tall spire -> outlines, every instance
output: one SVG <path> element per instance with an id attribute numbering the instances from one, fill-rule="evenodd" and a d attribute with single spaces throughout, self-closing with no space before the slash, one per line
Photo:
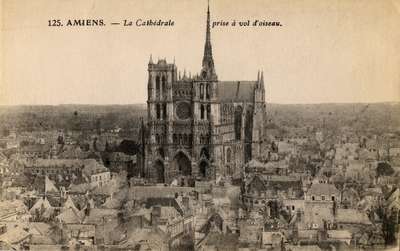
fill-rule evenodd
<path id="1" fill-rule="evenodd" d="M 211 37 L 210 26 L 210 14 L 209 1 L 208 3 L 207 13 L 206 34 L 206 38 L 203 57 L 202 66 L 201 76 L 202 78 L 211 79 L 216 79 L 217 77 L 215 71 L 213 58 L 212 53 Z"/>
<path id="2" fill-rule="evenodd" d="M 261 71 L 261 83 L 264 84 L 264 80 L 263 71 Z"/>

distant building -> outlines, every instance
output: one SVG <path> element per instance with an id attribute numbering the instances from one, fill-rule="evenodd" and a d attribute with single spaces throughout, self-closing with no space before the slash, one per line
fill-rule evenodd
<path id="1" fill-rule="evenodd" d="M 254 177 L 249 179 L 249 181 L 245 185 L 244 190 L 242 195 L 242 199 L 247 208 L 257 208 L 269 206 L 269 202 L 271 201 L 287 199 L 297 199 L 302 198 L 303 193 L 302 190 L 302 183 L 300 178 L 288 176 L 268 175 L 255 175 Z"/>

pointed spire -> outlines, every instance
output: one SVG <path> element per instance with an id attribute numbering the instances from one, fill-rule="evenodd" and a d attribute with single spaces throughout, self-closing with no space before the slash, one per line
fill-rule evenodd
<path id="1" fill-rule="evenodd" d="M 260 71 L 258 70 L 257 78 L 257 82 L 261 81 L 260 80 Z"/>
<path id="2" fill-rule="evenodd" d="M 152 54 L 150 54 L 149 64 L 153 64 Z"/>
<path id="3" fill-rule="evenodd" d="M 181 79 L 181 71 L 179 71 L 178 78 L 180 81 Z"/>
<path id="4" fill-rule="evenodd" d="M 216 78 L 216 75 L 214 67 L 214 63 L 212 53 L 211 37 L 210 26 L 210 15 L 209 0 L 208 3 L 207 13 L 206 34 L 206 39 L 205 43 L 203 59 L 202 64 L 202 69 L 201 73 L 203 78 Z"/>
<path id="5" fill-rule="evenodd" d="M 259 83 L 259 87 L 262 89 L 264 89 L 264 82 L 263 71 L 261 71 L 261 74 Z"/>
<path id="6" fill-rule="evenodd" d="M 263 85 L 264 82 L 263 71 L 261 71 L 261 80 L 260 80 Z"/>

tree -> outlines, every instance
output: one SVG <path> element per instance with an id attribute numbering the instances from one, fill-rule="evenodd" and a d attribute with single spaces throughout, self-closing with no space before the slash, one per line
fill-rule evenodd
<path id="1" fill-rule="evenodd" d="M 398 230 L 398 212 L 391 212 L 387 210 L 387 208 L 380 204 L 376 210 L 377 215 L 382 219 L 382 231 L 386 246 L 387 245 L 391 245 L 395 243 L 396 241 L 396 233 Z"/>
<path id="2" fill-rule="evenodd" d="M 394 172 L 394 170 L 389 163 L 385 162 L 379 162 L 376 170 L 377 174 L 378 177 L 383 176 L 389 176 L 393 174 Z"/>

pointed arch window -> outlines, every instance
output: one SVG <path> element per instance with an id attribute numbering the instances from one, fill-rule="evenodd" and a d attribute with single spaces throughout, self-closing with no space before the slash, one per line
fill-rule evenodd
<path id="1" fill-rule="evenodd" d="M 160 76 L 156 76 L 156 91 L 159 92 L 160 90 Z"/>
<path id="2" fill-rule="evenodd" d="M 232 149 L 228 148 L 226 154 L 226 159 L 227 163 L 230 163 L 231 161 L 231 150 Z"/>
<path id="3" fill-rule="evenodd" d="M 204 119 L 204 111 L 205 113 L 204 109 L 204 105 L 201 105 L 200 107 L 200 111 L 201 119 Z"/>
<path id="4" fill-rule="evenodd" d="M 166 104 L 163 104 L 163 119 L 165 120 L 167 117 L 167 108 Z"/>
<path id="5" fill-rule="evenodd" d="M 208 83 L 206 86 L 206 99 L 209 99 L 210 97 L 210 86 Z"/>
<path id="6" fill-rule="evenodd" d="M 204 97 L 204 86 L 202 82 L 200 85 L 200 99 L 203 99 Z"/>
<path id="7" fill-rule="evenodd" d="M 211 107 L 209 103 L 207 106 L 207 119 L 210 120 L 211 114 Z"/>
<path id="8" fill-rule="evenodd" d="M 156 115 L 157 119 L 161 119 L 160 118 L 161 111 L 160 104 L 157 104 L 156 107 Z"/>
<path id="9" fill-rule="evenodd" d="M 167 80 L 166 82 L 166 76 L 162 76 L 162 86 L 161 84 L 162 91 L 163 95 L 164 94 L 166 89 L 166 84 Z"/>

